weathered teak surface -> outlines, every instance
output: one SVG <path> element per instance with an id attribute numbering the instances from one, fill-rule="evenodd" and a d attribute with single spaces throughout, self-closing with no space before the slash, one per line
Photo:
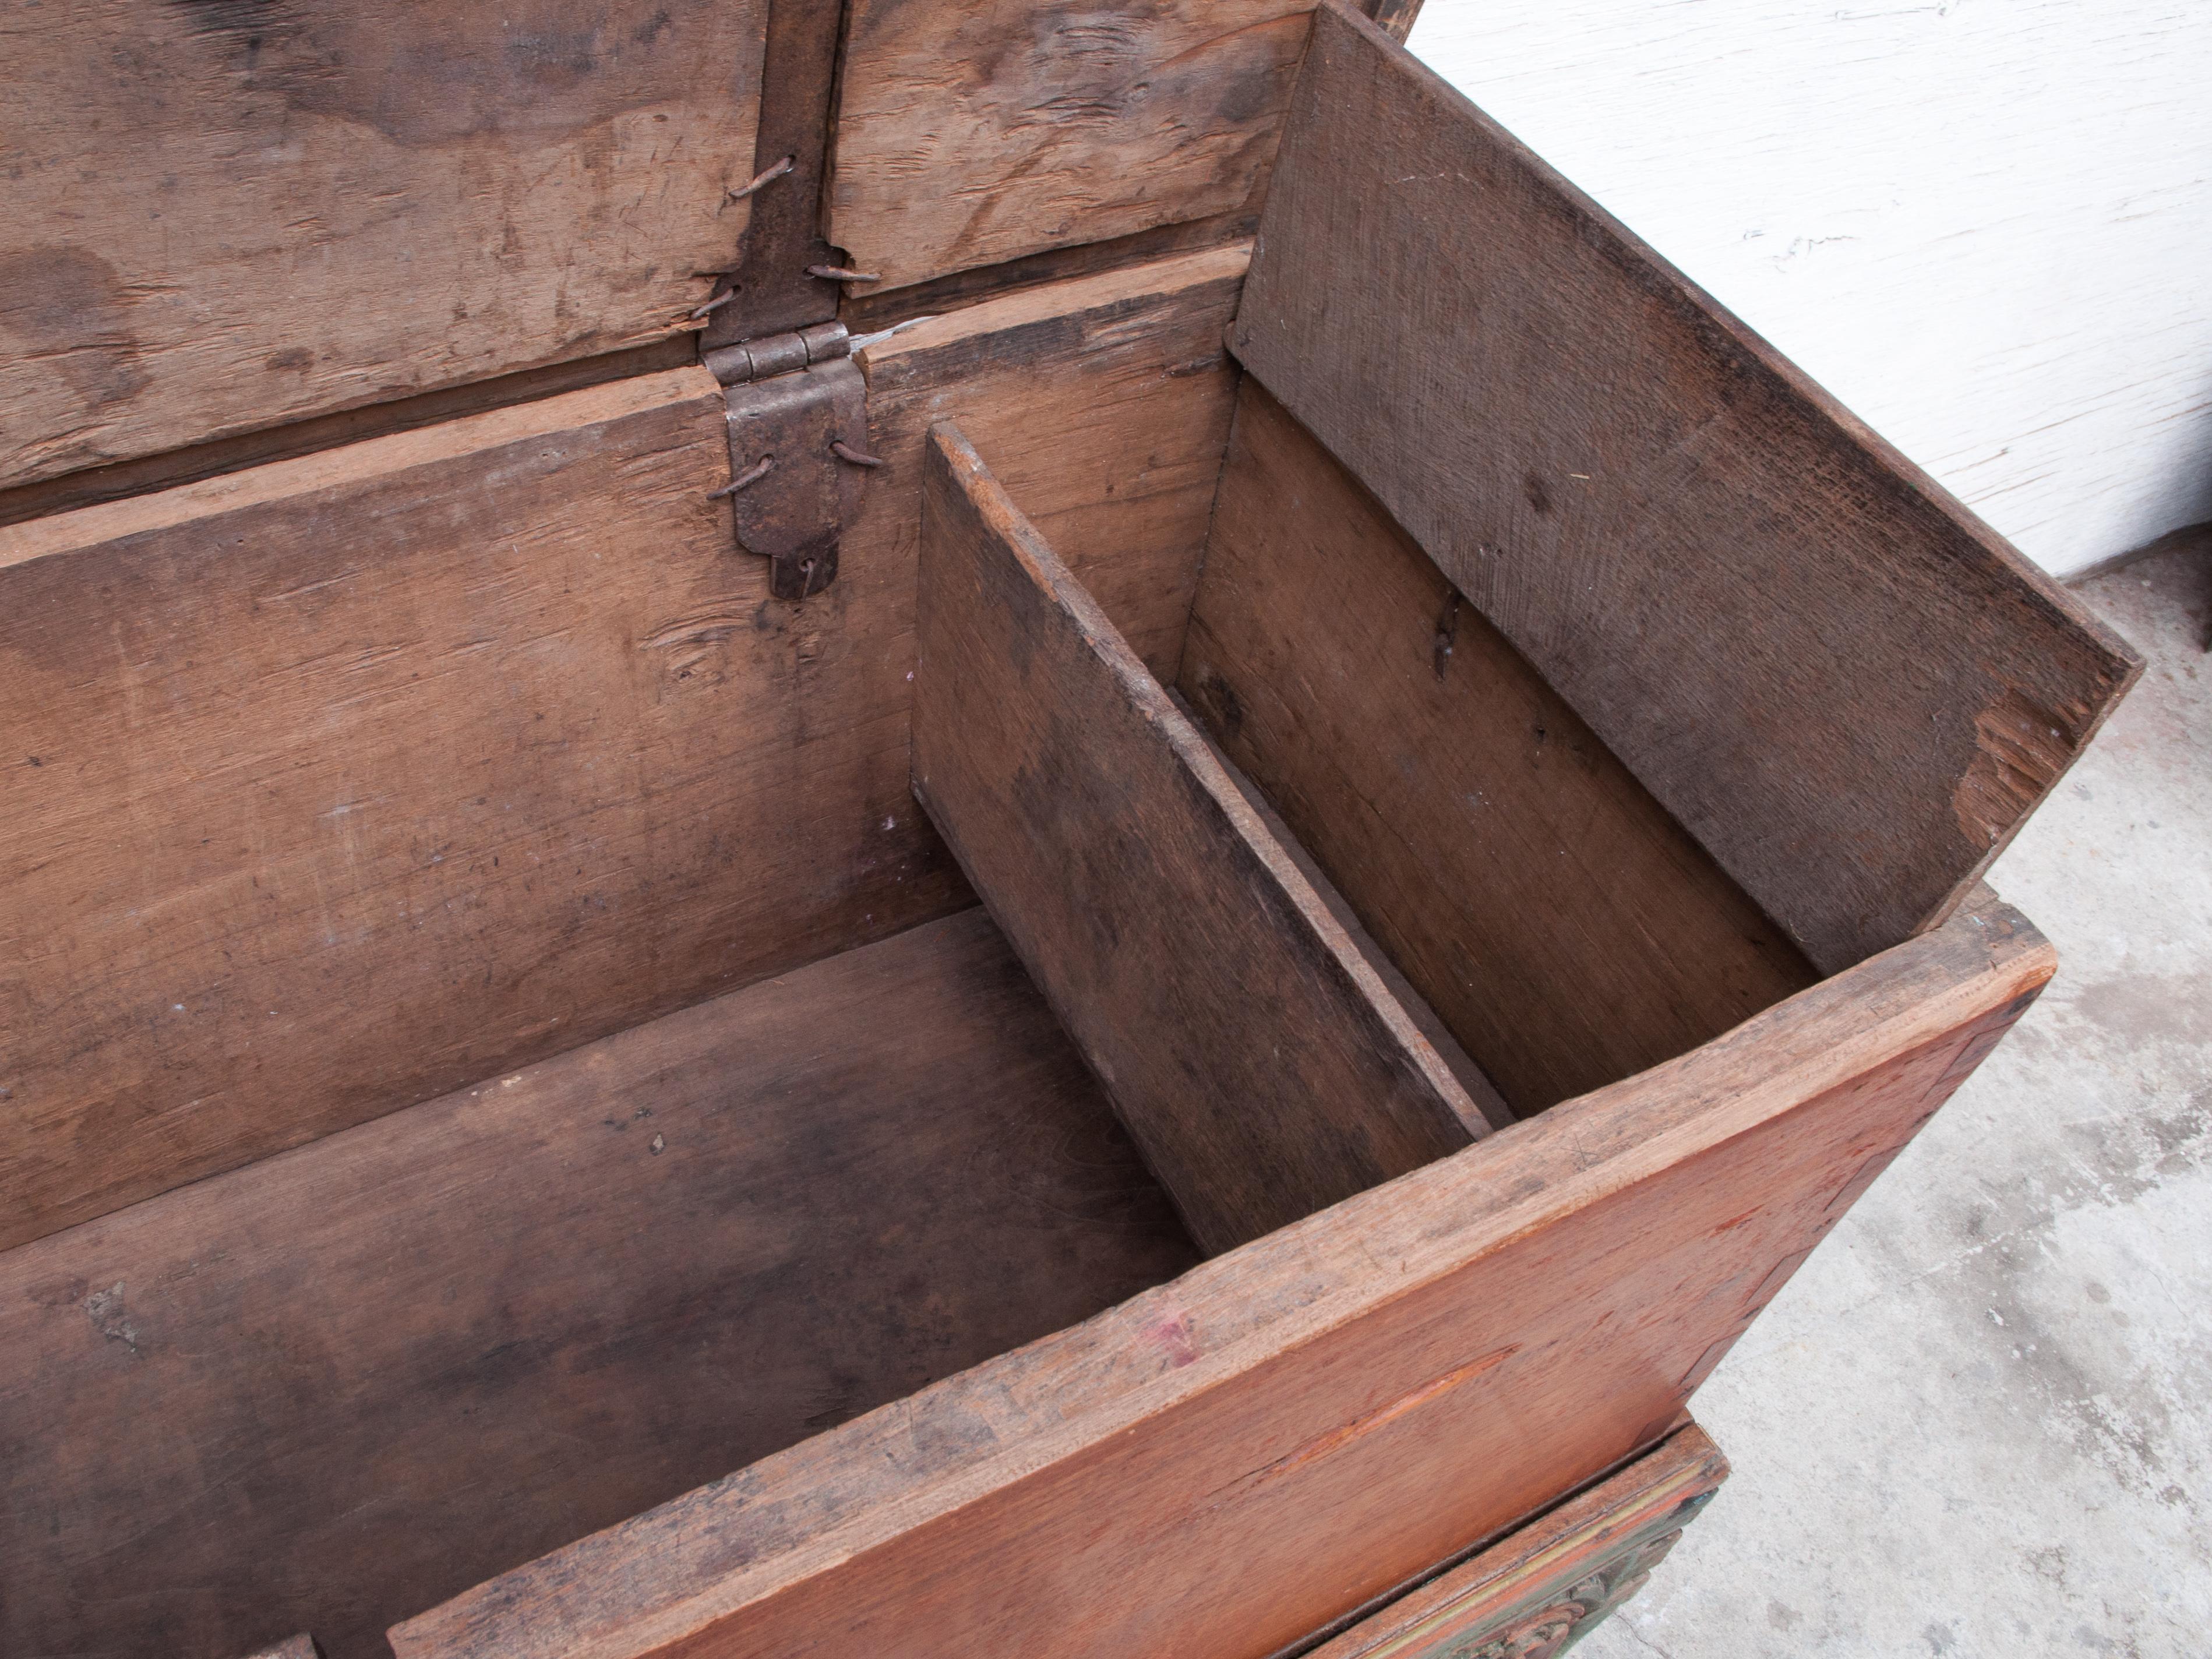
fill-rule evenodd
<path id="1" fill-rule="evenodd" d="M 1814 981 L 1801 955 L 1336 462 L 1252 379 L 1243 383 L 1178 682 L 1217 739 L 1283 811 L 1293 832 L 1519 1115 L 1525 1115 L 1680 1054 Z"/>
<path id="2" fill-rule="evenodd" d="M 496 13 L 91 0 L 11 15 L 0 286 L 0 1649 L 229 1659 L 304 1629 L 363 1659 L 388 1620 L 398 1659 L 781 1659 L 801 1652 L 1257 1659 L 1326 1638 L 1331 1658 L 1548 1642 L 1619 1597 L 1717 1467 L 1682 1407 L 1749 1319 L 2036 994 L 2051 951 L 1973 879 L 2136 672 L 2130 654 L 1765 347 L 1337 0 L 1107 4 L 526 0 Z M 707 368 L 663 354 L 840 316 L 854 325 L 868 404 L 834 586 L 793 605 L 733 540 L 725 399 Z M 793 169 L 748 204 L 727 192 L 786 152 Z"/>
<path id="3" fill-rule="evenodd" d="M 1307 38 L 1311 0 L 1158 0 L 1139 6 L 1043 6 L 1019 0 L 854 0 L 848 6 L 831 177 L 825 203 L 830 240 L 880 281 L 856 293 L 903 286 L 1052 249 L 1106 241 L 1161 227 L 1212 220 L 1228 227 L 1257 211 Z M 1403 40 L 1419 0 L 1382 6 L 1385 25 Z"/>
<path id="4" fill-rule="evenodd" d="M 696 368 L 640 378 L 0 530 L 0 863 L 1 1091 L 0 1245 L 19 1242 L 926 919 L 967 901 L 956 872 L 908 795 L 908 721 L 922 432 L 951 414 L 1004 441 L 1005 465 L 1142 650 L 1165 666 L 1176 660 L 1231 414 L 1219 340 L 1244 263 L 1234 248 L 1089 280 L 1042 312 L 1032 297 L 973 307 L 868 353 L 874 443 L 890 465 L 869 479 L 838 586 L 800 607 L 770 601 L 763 563 L 733 553 L 727 512 L 707 495 L 729 476 L 718 388 Z"/>
<path id="5" fill-rule="evenodd" d="M 2124 643 L 1739 322 L 1364 18 L 1324 0 L 1296 94 L 1233 341 L 1237 356 L 1375 495 L 1442 569 L 1822 971 L 1833 972 L 1946 916 L 2088 739 L 2142 665 Z"/>
<path id="6" fill-rule="evenodd" d="M 283 1630 L 311 1628 L 332 1659 L 382 1659 L 384 1626 L 489 1577 L 997 1353 L 1078 1322 L 1188 1267 L 1197 1255 L 1080 1060 L 983 911 L 975 908 L 629 1030 L 597 1044 L 0 1256 L 0 1653 L 236 1656 Z"/>
<path id="7" fill-rule="evenodd" d="M 1091 1322 L 975 1369 L 459 1598 L 392 1632 L 398 1659 L 763 1659 L 797 1650 L 894 1650 L 914 1659 L 1048 1651 L 1073 1659 L 1260 1659 L 1549 1502 L 1672 1430 L 1686 1398 L 1820 1237 L 2030 1003 L 2054 966 L 2047 943 L 1991 898 L 1934 931 L 1811 988 L 1683 1058 L 1560 1107 L 1198 1267 Z"/>
<path id="8" fill-rule="evenodd" d="M 914 790 L 1105 1086 L 1201 1246 L 1225 1250 L 1455 1150 L 1488 1130 L 1487 1122 L 1166 695 L 951 424 L 933 428 L 925 470 L 914 730 Z"/>
<path id="9" fill-rule="evenodd" d="M 1313 1650 L 1313 1659 L 1549 1659 L 1635 1595 L 1728 1474 L 1727 1462 L 1703 1431 L 1690 1425 L 1625 1469 Z"/>
<path id="10" fill-rule="evenodd" d="M 500 7 L 299 0 L 275 5 L 87 0 L 86 3 L 10 8 L 0 27 L 9 94 L 0 104 L 0 486 L 560 360 L 609 352 L 681 330 L 737 255 L 749 209 L 726 191 L 750 178 L 768 0 L 533 0 Z"/>

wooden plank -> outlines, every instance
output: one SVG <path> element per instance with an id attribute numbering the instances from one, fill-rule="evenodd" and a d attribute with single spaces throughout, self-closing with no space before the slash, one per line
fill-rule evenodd
<path id="1" fill-rule="evenodd" d="M 981 1360 L 1079 1321 L 1192 1265 L 1197 1255 L 1073 1048 L 985 914 L 975 908 L 0 1256 L 0 1651 L 232 1658 L 274 1631 L 312 1626 L 333 1659 L 383 1659 L 382 1628 L 475 1583 Z"/>
<path id="2" fill-rule="evenodd" d="M 1125 234 L 1109 226 L 1086 227 L 1093 240 L 1041 241 L 1030 252 L 1003 253 L 994 263 L 951 269 L 936 276 L 893 287 L 882 281 L 852 285 L 838 311 L 855 332 L 922 313 L 942 313 L 1024 286 L 1134 264 L 1182 252 L 1251 239 L 1265 191 L 1255 188 L 1224 211 L 1197 217 L 1177 217 Z M 1377 18 L 1395 39 L 1405 40 L 1419 11 L 1419 0 L 1377 0 Z M 1018 249 L 1025 239 L 1021 229 L 997 222 L 993 231 L 1007 249 Z M 1137 33 L 1151 25 L 1132 12 L 1111 21 L 1109 28 Z M 987 170 L 994 164 L 988 157 L 964 155 L 947 165 Z M 893 186 L 884 194 L 900 213 L 913 207 Z M 1019 180 L 1002 179 L 980 191 L 1021 188 Z M 904 231 L 894 230 L 888 246 L 898 258 Z M 1127 181 L 1100 179 L 1095 188 L 1125 187 Z M 1026 229 L 1041 236 L 1052 234 L 1033 221 Z M 957 26 L 950 16 L 931 27 Z M 883 157 L 882 163 L 896 167 L 897 158 Z M 1081 33 L 1080 21 L 1065 27 Z M 939 83 L 930 95 L 942 95 Z"/>
<path id="3" fill-rule="evenodd" d="M 1353 946 L 1441 1058 L 1492 1128 L 1507 1127 L 1516 1116 L 1493 1085 L 1370 932 L 1328 874 L 1297 839 L 1267 796 L 1221 747 L 1195 718 L 1192 727 L 1268 834 L 1310 885 Z M 1178 708 L 1191 714 L 1187 699 L 1170 692 Z"/>
<path id="4" fill-rule="evenodd" d="M 1558 1653 L 1632 1598 L 1728 1477 L 1728 1462 L 1703 1431 L 1692 1424 L 1627 1468 L 1313 1650 L 1313 1659 L 1470 1659 L 1480 1654 L 1510 1659 Z"/>
<path id="5" fill-rule="evenodd" d="M 1031 289 L 903 328 L 864 349 L 873 436 L 896 487 L 882 492 L 867 533 L 897 537 L 876 556 L 897 559 L 910 603 L 926 428 L 937 419 L 955 419 L 1030 519 L 1155 674 L 1170 678 L 1181 653 L 1234 408 L 1237 376 L 1221 346 L 1249 260 L 1249 246 L 1238 244 Z"/>
<path id="6" fill-rule="evenodd" d="M 1465 1146 L 1490 1126 L 1210 753 L 1202 739 L 950 422 L 933 428 L 924 494 L 914 732 L 914 790 L 1093 1067 L 1202 1247 L 1221 1252 Z"/>
<path id="7" fill-rule="evenodd" d="M 728 513 L 706 495 L 729 477 L 719 389 L 697 368 L 619 383 L 0 531 L 0 1243 L 12 1243 L 534 1060 L 957 907 L 966 890 L 909 796 L 908 744 L 921 434 L 943 413 L 1018 437 L 1008 458 L 1046 522 L 1067 532 L 1117 618 L 1171 665 L 1200 552 L 1231 401 L 1219 344 L 1243 261 L 1229 250 L 976 307 L 868 352 L 875 445 L 890 465 L 870 476 L 836 586 L 799 607 L 769 602 L 763 563 L 735 553 Z"/>
<path id="8" fill-rule="evenodd" d="M 750 175 L 765 20 L 765 0 L 533 0 L 520 8 L 361 7 L 303 0 L 278 8 L 96 0 L 83 5 L 11 9 L 0 29 L 11 86 L 0 143 L 10 189 L 0 261 L 0 484 L 20 483 L 545 363 L 634 347 L 681 330 L 736 252 L 749 208 L 726 195 Z"/>
<path id="9" fill-rule="evenodd" d="M 1102 241 L 1075 244 L 960 271 L 902 288 L 885 289 L 878 284 L 855 284 L 840 304 L 838 316 L 854 334 L 861 334 L 925 316 L 935 317 L 1026 288 L 1119 270 L 1185 253 L 1233 244 L 1249 245 L 1259 224 L 1257 207 L 1160 227 Z"/>
<path id="10" fill-rule="evenodd" d="M 2141 667 L 2124 643 L 1734 318 L 1364 20 L 1331 3 L 1318 12 L 1233 343 L 1239 356 L 1351 471 L 1818 968 L 1830 973 L 1943 919 L 2070 763 Z"/>
<path id="11" fill-rule="evenodd" d="M 689 366 L 700 358 L 696 337 L 682 332 L 638 348 L 548 366 L 301 420 L 224 439 L 68 473 L 0 492 L 0 525 L 8 525 L 173 487 L 257 466 L 634 376 Z"/>
<path id="12" fill-rule="evenodd" d="M 1685 1397 L 1855 1194 L 1984 1056 L 2052 971 L 2051 949 L 2021 918 L 1993 902 L 1790 1000 L 1692 1054 L 1559 1108 L 1188 1273 L 1086 1324 L 990 1363 L 475 1590 L 392 1632 L 397 1659 L 763 1659 L 794 1651 L 896 1651 L 908 1659 L 1047 1651 L 1066 1659 L 1261 1659 L 1546 1506 L 1676 1427 Z"/>
<path id="13" fill-rule="evenodd" d="M 1284 813 L 1291 830 L 1520 1115 L 1674 1058 L 1814 981 L 1805 960 L 1340 466 L 1256 381 L 1245 380 L 1178 681 L 1214 735 Z"/>
<path id="14" fill-rule="evenodd" d="M 1028 0 L 851 0 L 848 17 L 827 212 L 830 239 L 888 289 L 1072 244 L 1101 241 L 1164 225 L 1229 213 L 1252 203 L 1264 181 L 1306 36 L 1309 0 L 1176 0 L 1136 9 L 1038 8 Z"/>

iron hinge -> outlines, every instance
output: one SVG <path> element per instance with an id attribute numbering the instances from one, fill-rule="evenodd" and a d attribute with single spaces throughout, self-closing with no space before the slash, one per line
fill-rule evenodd
<path id="1" fill-rule="evenodd" d="M 869 452 L 865 380 L 850 356 L 850 338 L 843 324 L 832 322 L 721 347 L 702 353 L 702 361 L 724 386 L 732 482 L 714 494 L 730 499 L 738 545 L 771 562 L 770 592 L 778 599 L 797 600 L 821 592 L 836 578 L 842 528 L 859 510 L 860 479 L 882 463 Z"/>

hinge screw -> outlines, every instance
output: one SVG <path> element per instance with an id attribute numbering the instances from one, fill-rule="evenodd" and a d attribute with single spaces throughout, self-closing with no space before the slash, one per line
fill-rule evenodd
<path id="1" fill-rule="evenodd" d="M 863 453 L 848 446 L 841 440 L 832 441 L 830 447 L 833 453 L 839 459 L 850 464 L 868 468 L 879 467 L 886 464 L 883 459 Z"/>
<path id="2" fill-rule="evenodd" d="M 771 182 L 792 172 L 795 165 L 795 156 L 787 155 L 761 172 L 744 185 L 728 189 L 727 195 L 731 200 L 743 199 L 752 195 Z"/>
<path id="3" fill-rule="evenodd" d="M 773 455 L 764 458 L 726 485 L 709 492 L 708 499 L 721 499 L 733 495 L 745 489 L 763 477 L 773 468 L 775 462 Z"/>
<path id="4" fill-rule="evenodd" d="M 881 281 L 880 273 L 871 273 L 843 267 L 823 264 L 814 264 L 805 267 L 805 274 L 825 280 L 852 283 L 873 283 Z"/>

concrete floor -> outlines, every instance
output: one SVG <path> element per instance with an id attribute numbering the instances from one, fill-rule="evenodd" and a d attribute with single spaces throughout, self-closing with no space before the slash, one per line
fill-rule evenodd
<path id="1" fill-rule="evenodd" d="M 2014 1032 L 1838 1227 L 1696 1397 L 1693 1412 L 1734 1462 L 1735 1474 L 1639 1599 L 1581 1644 L 1577 1659 L 1743 1659 L 1752 1656 L 1932 1656 L 1964 1659 L 2076 1654 L 2195 1659 L 2212 1654 L 2212 550 L 2160 554 L 2086 584 L 2079 592 L 2149 659 L 2145 678 L 1996 867 L 1991 883 L 2051 936 L 2062 958 L 2057 979 Z"/>

